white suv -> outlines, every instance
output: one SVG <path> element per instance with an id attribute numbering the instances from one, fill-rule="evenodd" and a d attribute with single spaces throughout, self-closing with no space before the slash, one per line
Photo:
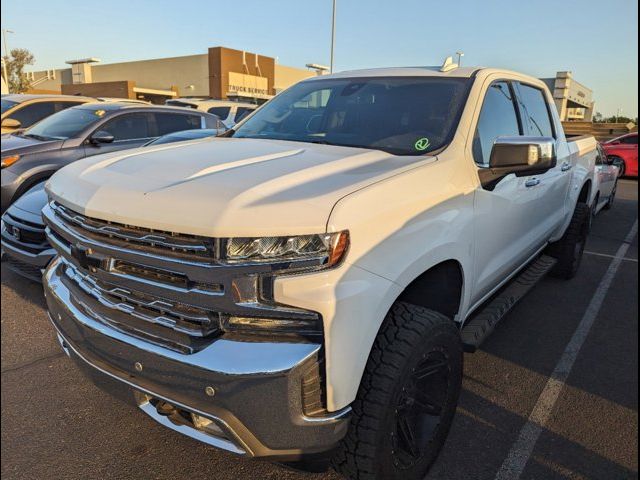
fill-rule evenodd
<path id="1" fill-rule="evenodd" d="M 215 115 L 224 123 L 227 128 L 231 128 L 256 109 L 259 105 L 248 103 L 243 103 L 232 101 L 217 100 L 206 98 L 179 98 L 166 100 L 165 105 L 178 106 L 198 109 Z"/>

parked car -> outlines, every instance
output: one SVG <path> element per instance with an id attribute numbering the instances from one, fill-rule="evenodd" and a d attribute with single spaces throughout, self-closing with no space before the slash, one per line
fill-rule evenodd
<path id="1" fill-rule="evenodd" d="M 619 168 L 619 175 L 637 177 L 638 175 L 638 133 L 634 132 L 626 135 L 621 136 L 604 143 L 603 146 L 608 158 Z"/>
<path id="2" fill-rule="evenodd" d="M 48 242 L 45 235 L 45 225 L 42 218 L 41 213 L 47 202 L 47 198 L 44 188 L 45 182 L 41 182 L 33 187 L 10 206 L 2 216 L 0 232 L 0 240 L 2 248 L 2 258 L 13 271 L 36 282 L 42 282 L 42 273 L 55 255 L 55 251 Z M 224 131 L 223 129 L 199 129 L 170 133 L 149 142 L 143 147 L 148 147 L 186 141 L 192 141 L 216 136 Z"/>
<path id="3" fill-rule="evenodd" d="M 573 278 L 579 267 L 589 227 L 597 150 L 592 136 L 567 141 L 550 92 L 541 80 L 513 72 L 486 68 L 455 68 L 450 58 L 442 67 L 362 70 L 315 77 L 300 82 L 271 100 L 223 138 L 122 155 L 116 164 L 97 158 L 78 161 L 56 173 L 46 185 L 50 201 L 43 211 L 50 242 L 59 254 L 43 275 L 50 317 L 64 351 L 104 388 L 130 389 L 130 401 L 160 424 L 213 446 L 241 455 L 295 461 L 326 456 L 348 478 L 422 480 L 445 441 L 455 413 L 463 372 L 463 349 L 474 352 L 512 305 L 548 272 L 562 278 Z"/>
<path id="4" fill-rule="evenodd" d="M 619 168 L 612 160 L 608 158 L 602 145 L 597 144 L 597 155 L 595 161 L 595 169 L 594 184 L 593 188 L 595 196 L 592 206 L 592 217 L 595 217 L 602 209 L 609 210 L 613 205 L 617 189 L 617 183 L 619 175 Z"/>
<path id="5" fill-rule="evenodd" d="M 96 100 L 89 97 L 62 95 L 11 94 L 7 95 L 3 95 L 1 101 L 1 133 L 4 134 L 14 132 L 31 126 L 46 117 L 70 107 L 71 107 Z"/>
<path id="6" fill-rule="evenodd" d="M 1 189 L 2 212 L 32 186 L 48 178 L 61 167 L 84 157 L 141 146 L 153 139 L 165 134 L 186 129 L 223 128 L 216 116 L 195 110 L 189 111 L 181 108 L 133 104 L 126 102 L 101 102 L 81 105 L 56 113 L 23 132 L 2 138 L 2 156 Z"/>
<path id="7" fill-rule="evenodd" d="M 227 128 L 231 128 L 259 107 L 258 105 L 249 103 L 244 103 L 233 101 L 218 100 L 207 98 L 179 98 L 177 99 L 170 99 L 165 101 L 165 105 L 184 107 L 205 111 L 209 113 L 214 114 L 220 118 Z"/>

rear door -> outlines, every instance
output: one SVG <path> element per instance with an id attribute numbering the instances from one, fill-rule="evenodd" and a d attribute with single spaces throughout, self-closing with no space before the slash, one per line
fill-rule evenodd
<path id="1" fill-rule="evenodd" d="M 540 242 L 548 238 L 563 224 L 567 214 L 567 204 L 566 199 L 568 194 L 573 166 L 571 159 L 568 155 L 558 159 L 555 167 L 542 174 L 534 176 L 539 183 L 536 187 L 539 201 L 535 212 L 531 219 L 533 225 L 532 232 Z M 564 138 L 560 140 L 552 115 L 550 105 L 544 90 L 532 85 L 516 82 L 515 87 L 519 110 L 523 125 L 524 134 L 531 137 L 553 137 L 556 143 L 555 148 L 556 154 L 562 155 L 564 151 L 559 145 L 560 141 L 565 142 Z"/>
<path id="2" fill-rule="evenodd" d="M 539 180 L 535 177 L 517 177 L 512 174 L 504 178 L 493 188 L 480 188 L 476 193 L 474 203 L 475 241 L 475 288 L 472 294 L 472 303 L 477 303 L 489 293 L 536 252 L 541 242 L 538 224 L 540 220 L 539 205 Z M 523 128 L 516 102 L 514 85 L 510 81 L 498 80 L 492 82 L 486 91 L 478 119 L 473 133 L 472 156 L 479 170 L 488 168 L 491 151 L 494 143 L 499 137 L 522 136 Z"/>

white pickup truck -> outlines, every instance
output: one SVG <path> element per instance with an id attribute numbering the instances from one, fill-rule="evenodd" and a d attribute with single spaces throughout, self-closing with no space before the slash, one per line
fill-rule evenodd
<path id="1" fill-rule="evenodd" d="M 570 279 L 579 266 L 594 204 L 595 139 L 566 140 L 551 95 L 541 81 L 518 73 L 490 68 L 457 68 L 449 63 L 441 67 L 379 69 L 348 72 L 304 80 L 273 99 L 222 137 L 92 157 L 71 164 L 54 175 L 47 185 L 49 201 L 43 212 L 49 240 L 59 254 L 43 275 L 52 324 L 65 351 L 104 388 L 119 390 L 149 416 L 168 427 L 219 448 L 245 456 L 295 462 L 330 458 L 335 469 L 351 479 L 422 479 L 444 443 L 456 409 L 463 371 L 463 351 L 474 351 L 516 301 L 547 272 Z"/>

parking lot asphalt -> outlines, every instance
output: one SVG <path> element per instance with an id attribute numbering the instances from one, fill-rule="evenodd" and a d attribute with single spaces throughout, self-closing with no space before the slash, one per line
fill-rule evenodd
<path id="1" fill-rule="evenodd" d="M 571 282 L 545 278 L 499 325 L 478 353 L 465 355 L 465 377 L 458 412 L 448 441 L 427 479 L 495 479 L 521 440 L 529 448 L 522 458 L 521 479 L 623 479 L 638 478 L 638 236 L 627 237 L 638 217 L 637 181 L 621 180 L 614 208 L 597 216 L 579 274 Z M 90 383 L 61 351 L 47 319 L 41 287 L 17 276 L 1 265 L 1 359 L 2 365 L 1 442 L 2 479 L 261 479 L 338 480 L 336 473 L 312 474 L 296 472 L 278 465 L 239 458 L 206 446 L 161 427 L 141 413 L 106 396 Z M 627 249 L 599 306 L 594 310 L 608 271 L 625 240 Z M 568 353 L 572 367 L 562 384 L 549 380 Z M 579 350 L 567 345 L 576 339 L 576 332 L 583 332 Z M 588 315 L 595 314 L 592 326 L 583 330 Z M 540 408 L 548 414 L 543 422 L 538 421 Z M 555 394 L 550 404 L 549 387 Z M 531 437 L 531 425 L 538 435 Z M 514 472 L 502 478 L 516 478 Z"/>

